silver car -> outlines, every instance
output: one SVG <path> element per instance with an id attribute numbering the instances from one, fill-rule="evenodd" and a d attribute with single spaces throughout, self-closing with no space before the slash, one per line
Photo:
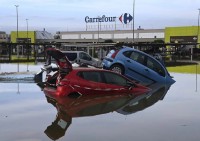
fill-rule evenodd
<path id="1" fill-rule="evenodd" d="M 80 65 L 88 65 L 96 67 L 101 67 L 101 61 L 97 59 L 92 57 L 87 53 L 83 51 L 62 51 L 67 57 L 71 63 L 76 63 Z"/>

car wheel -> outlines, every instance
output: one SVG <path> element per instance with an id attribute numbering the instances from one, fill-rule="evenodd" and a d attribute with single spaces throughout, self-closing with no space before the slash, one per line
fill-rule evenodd
<path id="1" fill-rule="evenodd" d="M 124 70 L 123 66 L 117 64 L 112 66 L 111 65 L 110 70 L 111 70 L 115 72 L 123 75 L 124 74 Z"/>

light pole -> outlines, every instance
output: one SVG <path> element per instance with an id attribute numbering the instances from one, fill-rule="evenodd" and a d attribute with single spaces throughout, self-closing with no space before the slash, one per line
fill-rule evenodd
<path id="1" fill-rule="evenodd" d="M 132 18 L 133 22 L 133 38 L 132 42 L 134 43 L 134 23 L 135 17 L 134 19 L 135 15 L 135 0 L 133 0 L 133 20 Z"/>
<path id="2" fill-rule="evenodd" d="M 199 41 L 199 28 L 200 20 L 199 22 L 200 18 L 200 8 L 197 10 L 199 11 L 198 16 L 198 25 L 197 38 L 197 48 L 199 45 L 198 46 Z M 197 91 L 197 82 L 198 84 L 197 77 L 198 79 L 197 74 L 197 64 L 196 67 L 196 93 Z"/>
<path id="3" fill-rule="evenodd" d="M 19 5 L 15 5 L 16 9 L 17 19 L 17 37 L 18 39 L 18 9 Z M 16 40 L 17 43 L 17 39 Z"/>
<path id="4" fill-rule="evenodd" d="M 28 42 L 29 44 L 28 31 L 28 19 L 26 19 L 27 29 L 27 73 L 29 71 L 28 67 L 29 63 L 29 47 Z"/>
<path id="5" fill-rule="evenodd" d="M 18 43 L 18 9 L 19 5 L 15 5 L 16 9 L 17 19 L 17 32 L 16 43 Z M 18 61 L 17 70 L 19 73 L 19 49 L 17 44 L 16 48 L 17 46 L 17 57 Z"/>
<path id="6" fill-rule="evenodd" d="M 198 16 L 198 25 L 197 38 L 197 43 L 198 43 L 199 39 L 199 28 L 200 20 L 199 22 L 200 18 L 200 8 L 197 10 L 199 11 Z M 197 45 L 198 45 L 198 44 L 197 44 Z"/>
<path id="7" fill-rule="evenodd" d="M 27 44 L 28 42 L 28 19 L 26 19 L 27 29 Z"/>
<path id="8" fill-rule="evenodd" d="M 100 31 L 99 22 L 99 15 L 98 18 L 98 44 L 99 42 L 99 29 Z"/>

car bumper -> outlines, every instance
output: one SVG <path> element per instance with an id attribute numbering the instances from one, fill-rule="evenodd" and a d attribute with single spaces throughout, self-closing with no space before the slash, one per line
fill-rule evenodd
<path id="1" fill-rule="evenodd" d="M 103 70 L 104 69 L 109 69 L 112 64 L 113 60 L 109 59 L 104 59 L 102 63 Z"/>

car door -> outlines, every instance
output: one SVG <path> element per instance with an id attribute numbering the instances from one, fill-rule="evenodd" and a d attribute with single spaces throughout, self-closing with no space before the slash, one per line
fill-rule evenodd
<path id="1" fill-rule="evenodd" d="M 116 94 L 130 94 L 132 92 L 131 89 L 128 89 L 132 86 L 128 86 L 128 82 L 132 83 L 130 81 L 119 75 L 115 73 L 109 72 L 105 71 L 107 72 L 101 72 L 102 76 L 103 83 L 105 83 L 105 90 L 104 88 L 105 93 Z"/>
<path id="2" fill-rule="evenodd" d="M 148 75 L 149 79 L 151 79 L 157 82 L 164 82 L 165 80 L 166 72 L 163 66 L 159 63 L 158 62 L 158 61 L 148 56 L 147 55 L 146 68 L 147 66 L 146 71 L 146 75 Z"/>
<path id="3" fill-rule="evenodd" d="M 124 54 L 126 57 L 125 61 L 123 62 L 125 62 L 126 70 L 125 75 L 130 78 L 140 82 L 143 84 L 148 85 L 155 82 L 156 81 L 152 78 L 154 77 L 149 77 L 149 70 L 146 66 L 147 61 L 147 57 L 143 54 L 139 52 L 135 51 L 126 51 L 128 52 L 124 52 Z"/>
<path id="4" fill-rule="evenodd" d="M 85 94 L 103 94 L 105 87 L 105 82 L 104 84 L 101 76 L 101 75 L 98 71 L 94 71 L 93 70 L 89 71 L 82 71 L 78 72 L 77 76 L 78 75 L 79 76 L 77 80 L 76 79 L 76 84 L 74 85 L 79 86 L 76 88 L 80 93 Z"/>

